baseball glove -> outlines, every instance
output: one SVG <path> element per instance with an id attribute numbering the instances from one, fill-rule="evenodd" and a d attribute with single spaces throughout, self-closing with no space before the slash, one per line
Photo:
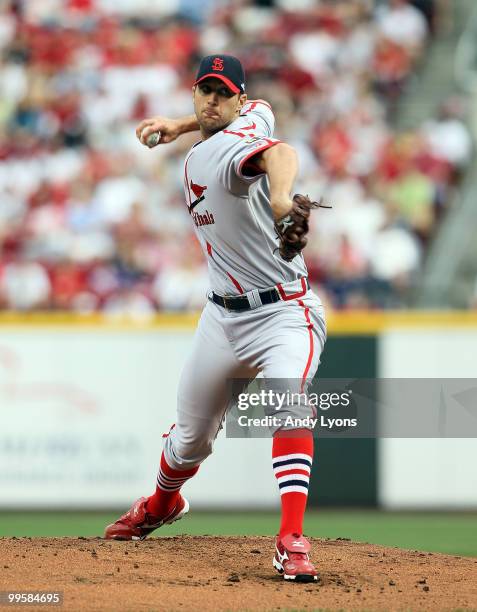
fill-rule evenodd
<path id="1" fill-rule="evenodd" d="M 325 205 L 322 198 L 319 202 L 312 201 L 308 196 L 300 194 L 294 194 L 292 207 L 288 214 L 275 222 L 275 228 L 280 240 L 279 251 L 282 258 L 287 261 L 290 261 L 303 250 L 307 243 L 307 234 L 309 230 L 308 220 L 310 215 L 310 211 L 319 207 L 326 208 L 331 208 L 331 206 Z"/>

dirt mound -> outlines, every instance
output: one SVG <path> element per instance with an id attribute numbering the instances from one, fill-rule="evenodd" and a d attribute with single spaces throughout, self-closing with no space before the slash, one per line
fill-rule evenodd
<path id="1" fill-rule="evenodd" d="M 96 538 L 0 538 L 0 591 L 12 590 L 25 591 L 62 591 L 64 595 L 63 609 L 77 611 L 156 611 L 297 610 L 335 609 L 398 610 L 436 610 L 477 609 L 477 559 L 397 549 L 342 540 L 314 540 L 312 557 L 320 571 L 321 581 L 311 584 L 286 583 L 271 567 L 273 540 L 268 537 L 207 537 L 177 536 L 156 538 L 141 542 L 111 542 Z M 54 609 L 49 606 L 36 607 L 27 609 Z"/>

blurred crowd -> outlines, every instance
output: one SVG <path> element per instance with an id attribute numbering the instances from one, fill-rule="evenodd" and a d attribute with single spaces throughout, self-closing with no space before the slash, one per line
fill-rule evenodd
<path id="1" fill-rule="evenodd" d="M 462 105 L 458 99 L 446 100 L 437 115 L 413 132 L 397 133 L 390 127 L 401 96 L 423 58 L 439 17 L 433 0 L 332 0 L 235 0 L 226 2 L 217 0 L 16 0 L 0 2 L 0 309 L 52 309 L 146 316 L 158 310 L 183 310 L 203 307 L 207 286 L 207 272 L 184 201 L 182 179 L 184 153 L 197 139 L 197 133 L 181 137 L 176 143 L 148 150 L 135 139 L 134 126 L 145 117 L 155 115 L 176 116 L 192 113 L 191 85 L 201 55 L 227 51 L 241 57 L 246 68 L 248 97 L 268 99 L 277 117 L 276 135 L 296 147 L 300 157 L 299 190 L 332 202 L 333 211 L 316 211 L 306 252 L 311 282 L 327 304 L 335 308 L 401 307 L 421 265 L 429 242 L 472 153 L 472 141 L 462 119 Z"/>

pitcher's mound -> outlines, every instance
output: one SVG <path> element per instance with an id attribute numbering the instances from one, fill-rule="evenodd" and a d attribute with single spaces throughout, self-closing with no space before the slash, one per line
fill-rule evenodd
<path id="1" fill-rule="evenodd" d="M 319 583 L 298 584 L 286 582 L 272 569 L 273 539 L 269 537 L 208 537 L 177 536 L 152 538 L 143 542 L 113 542 L 95 538 L 1 538 L 0 591 L 63 591 L 64 601 L 60 609 L 78 611 L 214 611 L 239 610 L 244 611 L 341 609 L 352 610 L 438 610 L 477 609 L 477 559 L 398 549 L 341 540 L 313 540 L 312 558 L 321 575 Z M 41 610 L 54 608 L 42 605 Z"/>

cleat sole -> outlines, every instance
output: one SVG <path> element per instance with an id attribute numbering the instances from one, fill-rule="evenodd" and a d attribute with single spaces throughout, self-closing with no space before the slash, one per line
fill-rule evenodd
<path id="1" fill-rule="evenodd" d="M 278 573 L 282 575 L 285 580 L 298 582 L 303 583 L 307 583 L 311 582 L 318 581 L 318 575 L 306 574 L 290 575 L 285 573 L 282 564 L 273 556 L 273 566 L 277 571 Z"/>

